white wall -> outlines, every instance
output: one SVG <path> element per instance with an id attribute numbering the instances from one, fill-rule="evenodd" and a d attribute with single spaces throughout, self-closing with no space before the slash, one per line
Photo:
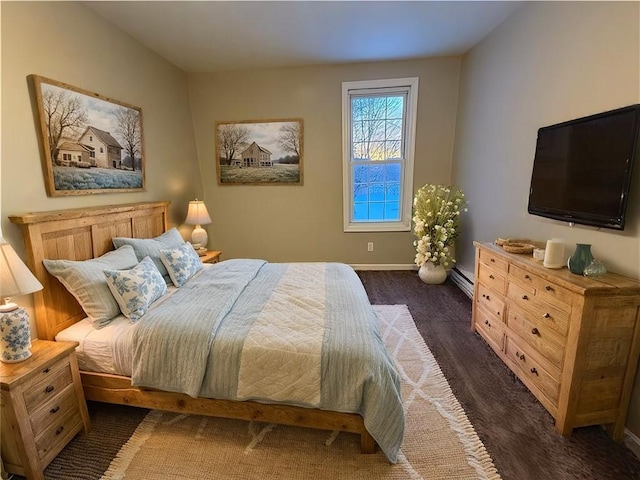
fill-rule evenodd
<path id="1" fill-rule="evenodd" d="M 559 237 L 566 239 L 568 255 L 573 252 L 575 243 L 589 243 L 596 258 L 602 259 L 609 270 L 634 277 L 640 276 L 640 165 L 636 165 L 635 174 L 627 211 L 627 225 L 624 232 L 569 225 L 527 214 L 528 192 L 537 132 L 539 127 L 640 102 L 640 57 L 639 2 L 532 2 L 525 5 L 463 58 L 457 128 L 454 152 L 454 181 L 463 188 L 469 201 L 469 214 L 461 218 L 461 235 L 457 243 L 459 267 L 473 273 L 474 254 L 472 240 L 492 241 L 498 237 L 526 237 L 538 240 Z M 629 429 L 640 436 L 640 381 L 637 376 L 628 421 Z"/>

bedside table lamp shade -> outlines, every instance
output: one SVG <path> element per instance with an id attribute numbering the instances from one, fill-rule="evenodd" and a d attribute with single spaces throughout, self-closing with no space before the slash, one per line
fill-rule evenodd
<path id="1" fill-rule="evenodd" d="M 211 223 L 211 219 L 209 215 L 206 207 L 203 201 L 198 201 L 197 199 L 189 202 L 187 217 L 184 224 L 195 225 L 191 238 L 192 244 L 198 244 L 206 248 L 208 241 L 208 236 L 206 231 L 200 226 L 202 225 Z"/>
<path id="2" fill-rule="evenodd" d="M 0 305 L 0 361 L 8 363 L 19 362 L 30 357 L 31 338 L 29 317 L 26 311 L 10 301 L 10 297 L 28 294 L 42 289 L 43 287 L 18 256 L 10 245 L 0 236 L 0 298 L 4 298 L 4 304 Z"/>

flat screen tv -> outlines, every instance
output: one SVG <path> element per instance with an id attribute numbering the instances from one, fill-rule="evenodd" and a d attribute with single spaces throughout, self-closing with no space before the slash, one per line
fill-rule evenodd
<path id="1" fill-rule="evenodd" d="M 538 133 L 529 195 L 528 212 L 535 215 L 568 222 L 620 230 L 624 230 L 626 210 L 633 166 L 639 151 L 640 104 L 626 107 L 540 128 Z"/>

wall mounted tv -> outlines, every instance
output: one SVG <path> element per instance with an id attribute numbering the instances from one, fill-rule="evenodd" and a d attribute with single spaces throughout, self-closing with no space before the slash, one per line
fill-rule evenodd
<path id="1" fill-rule="evenodd" d="M 626 107 L 540 128 L 538 132 L 527 211 L 532 214 L 567 222 L 623 230 L 633 165 L 639 154 L 640 104 Z"/>

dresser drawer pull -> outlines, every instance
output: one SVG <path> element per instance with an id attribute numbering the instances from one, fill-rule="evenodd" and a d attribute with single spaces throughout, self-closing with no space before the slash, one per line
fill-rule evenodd
<path id="1" fill-rule="evenodd" d="M 531 277 L 527 274 L 525 274 L 524 278 L 526 279 L 530 279 Z"/>
<path id="2" fill-rule="evenodd" d="M 491 273 L 489 276 L 490 279 L 495 279 L 495 278 Z"/>
<path id="3" fill-rule="evenodd" d="M 531 373 L 536 375 L 537 376 L 538 376 L 538 372 L 536 368 L 534 367 L 532 367 L 530 371 Z"/>
<path id="4" fill-rule="evenodd" d="M 45 392 L 47 393 L 51 393 L 55 389 L 54 385 L 49 385 L 45 388 Z"/>
<path id="5" fill-rule="evenodd" d="M 521 299 L 522 298 L 524 300 L 528 300 L 528 296 L 526 295 L 522 295 Z"/>
<path id="6" fill-rule="evenodd" d="M 488 320 L 484 320 L 486 321 L 484 322 L 486 326 L 487 325 L 489 327 L 491 327 L 491 325 L 489 321 Z"/>
<path id="7" fill-rule="evenodd" d="M 550 314 L 548 313 L 544 313 L 543 316 L 543 318 L 550 318 Z"/>
<path id="8" fill-rule="evenodd" d="M 481 296 L 487 300 L 491 300 L 490 299 L 489 295 L 485 294 L 481 294 L 483 295 Z"/>
<path id="9" fill-rule="evenodd" d="M 55 407 L 50 410 L 50 414 L 54 414 L 58 412 L 60 410 L 60 406 L 59 405 Z"/>
<path id="10" fill-rule="evenodd" d="M 524 361 L 525 359 L 525 355 L 523 354 L 518 353 L 520 352 L 516 352 L 516 358 L 519 358 L 517 359 Z"/>
<path id="11" fill-rule="evenodd" d="M 495 259 L 491 258 L 490 257 L 490 261 L 493 263 L 495 263 Z"/>
<path id="12" fill-rule="evenodd" d="M 538 329 L 534 327 L 533 329 L 532 327 L 531 333 L 534 335 L 539 335 L 540 333 Z"/>
<path id="13" fill-rule="evenodd" d="M 50 372 L 50 368 L 47 368 L 41 372 L 44 374 L 46 374 Z"/>
<path id="14" fill-rule="evenodd" d="M 545 288 L 545 290 L 549 291 L 554 290 L 552 289 L 554 288 L 549 285 L 548 284 Z"/>
<path id="15" fill-rule="evenodd" d="M 64 430 L 64 426 L 60 426 L 56 431 L 55 433 L 56 435 L 60 435 L 63 431 Z"/>

